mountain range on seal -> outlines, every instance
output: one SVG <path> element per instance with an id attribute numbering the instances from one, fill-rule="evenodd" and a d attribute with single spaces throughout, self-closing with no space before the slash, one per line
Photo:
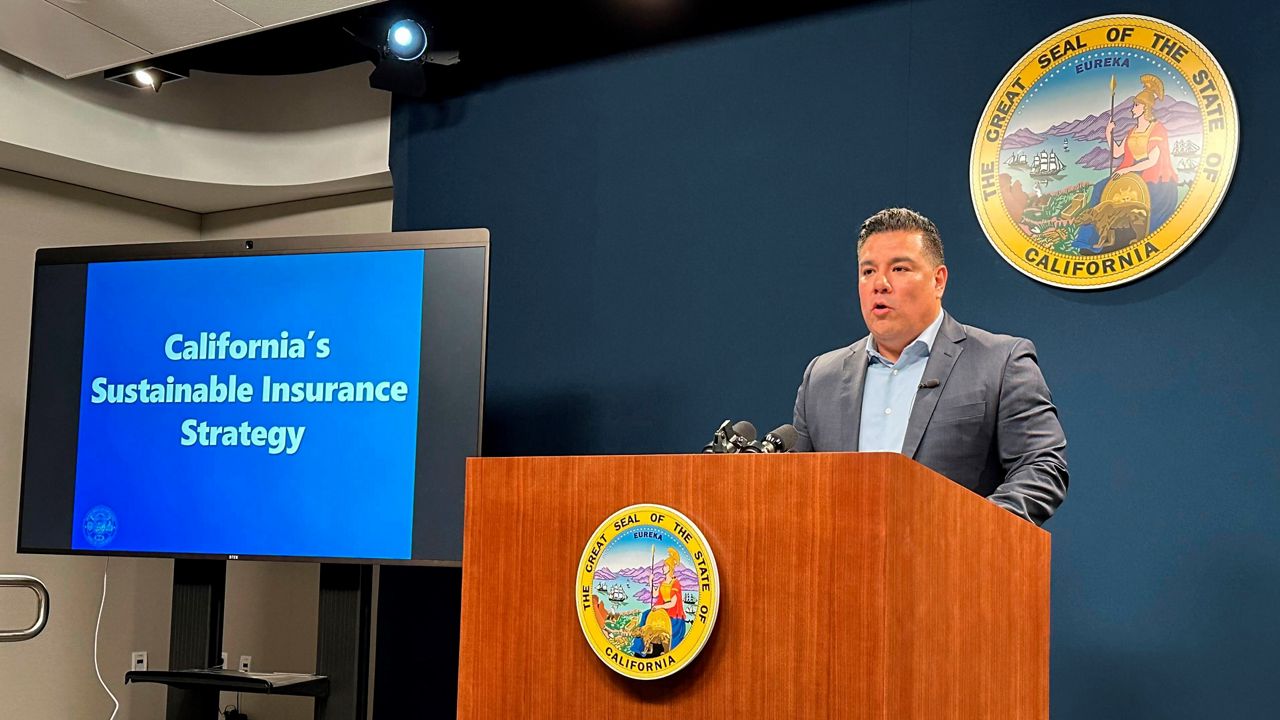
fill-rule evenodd
<path id="1" fill-rule="evenodd" d="M 1067 138 L 1087 142 L 1104 142 L 1109 113 L 1104 110 L 1096 114 L 1090 114 L 1083 118 L 1055 124 L 1042 133 L 1036 133 L 1024 127 L 1006 136 L 1001 146 L 1001 150 L 1019 149 L 1036 146 L 1050 138 Z M 1156 115 L 1172 137 L 1198 134 L 1202 130 L 1200 112 L 1196 105 L 1166 96 L 1155 104 Z M 1131 111 L 1134 101 L 1132 97 L 1115 105 L 1116 137 L 1124 137 L 1136 124 Z"/>

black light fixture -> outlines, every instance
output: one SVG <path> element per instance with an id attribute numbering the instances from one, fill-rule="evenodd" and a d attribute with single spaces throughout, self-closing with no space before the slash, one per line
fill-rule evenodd
<path id="1" fill-rule="evenodd" d="M 425 64 L 452 65 L 459 61 L 459 52 L 430 49 L 429 31 L 421 24 L 410 18 L 404 18 L 389 24 L 384 40 L 378 42 L 376 48 L 378 58 L 375 69 L 370 76 L 370 84 L 373 88 L 416 97 L 422 97 L 426 90 Z"/>
<path id="2" fill-rule="evenodd" d="M 386 49 L 389 54 L 402 61 L 408 62 L 417 60 L 422 57 L 427 48 L 428 40 L 425 30 L 419 23 L 411 19 L 402 19 L 392 24 L 387 33 Z"/>
<path id="3" fill-rule="evenodd" d="M 162 85 L 189 78 L 189 70 L 184 68 L 164 67 L 154 64 L 143 62 L 104 71 L 104 79 L 139 89 L 159 92 Z"/>

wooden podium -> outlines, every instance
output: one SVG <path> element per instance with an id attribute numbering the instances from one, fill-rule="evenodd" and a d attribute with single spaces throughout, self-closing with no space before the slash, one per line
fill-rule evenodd
<path id="1" fill-rule="evenodd" d="M 819 718 L 1048 720 L 1050 535 L 897 453 L 816 453 L 812 454 L 481 458 L 468 460 L 464 541 L 458 706 L 460 720 L 503 718 Z M 668 505 L 690 518 L 706 535 L 719 566 L 722 589 L 718 619 L 708 644 L 690 666 L 669 678 L 648 682 L 624 678 L 599 661 L 583 636 L 576 613 L 576 564 L 597 526 L 615 511 L 638 502 Z"/>

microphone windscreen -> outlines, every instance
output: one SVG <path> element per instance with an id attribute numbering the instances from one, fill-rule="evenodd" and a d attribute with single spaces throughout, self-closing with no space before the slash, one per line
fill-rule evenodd
<path id="1" fill-rule="evenodd" d="M 738 435 L 744 438 L 748 442 L 756 440 L 757 434 L 757 430 L 751 422 L 745 420 L 737 422 L 733 426 L 733 431 Z"/>
<path id="2" fill-rule="evenodd" d="M 779 452 L 788 452 L 796 445 L 798 438 L 798 431 L 790 424 L 784 424 L 771 432 L 770 435 L 775 437 L 780 443 Z"/>

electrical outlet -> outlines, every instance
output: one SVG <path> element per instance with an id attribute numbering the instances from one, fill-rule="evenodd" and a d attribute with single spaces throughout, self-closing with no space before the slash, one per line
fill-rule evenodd
<path id="1" fill-rule="evenodd" d="M 249 655 L 241 655 L 239 659 L 239 671 L 247 673 L 251 671 L 251 665 L 252 657 Z"/>
<path id="2" fill-rule="evenodd" d="M 220 657 L 221 662 L 219 667 L 223 669 L 227 669 L 228 659 L 228 654 L 225 652 L 221 652 Z"/>
<path id="3" fill-rule="evenodd" d="M 148 668 L 148 657 L 146 651 L 134 651 L 131 655 L 131 669 L 135 671 L 146 671 Z"/>

